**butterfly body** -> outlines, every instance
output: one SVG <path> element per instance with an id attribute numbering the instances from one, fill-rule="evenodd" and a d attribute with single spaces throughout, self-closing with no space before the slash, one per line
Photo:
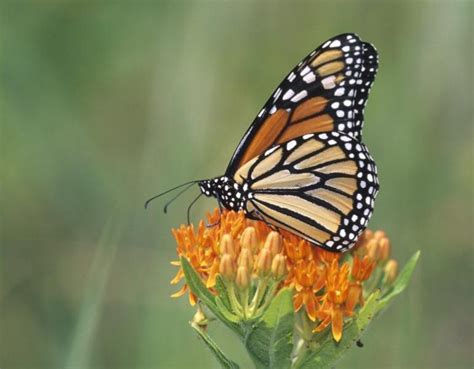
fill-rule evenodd
<path id="1" fill-rule="evenodd" d="M 341 252 L 351 248 L 367 225 L 373 211 L 374 201 L 379 189 L 376 165 L 367 148 L 361 141 L 365 104 L 378 67 L 378 57 L 374 47 L 354 34 L 343 34 L 328 40 L 307 56 L 287 75 L 262 108 L 238 145 L 223 176 L 198 182 L 203 195 L 217 198 L 220 205 L 229 210 L 244 211 L 247 217 L 264 221 L 274 227 L 288 230 L 327 250 Z"/>

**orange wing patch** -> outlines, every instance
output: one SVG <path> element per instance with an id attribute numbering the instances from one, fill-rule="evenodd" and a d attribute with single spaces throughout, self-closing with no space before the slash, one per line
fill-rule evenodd
<path id="1" fill-rule="evenodd" d="M 295 110 L 292 116 L 291 121 L 293 123 L 297 121 L 321 112 L 326 106 L 328 100 L 323 97 L 319 96 L 307 100 L 298 106 Z"/>
<path id="2" fill-rule="evenodd" d="M 332 61 L 339 58 L 343 56 L 343 52 L 341 50 L 335 49 L 323 52 L 315 56 L 315 57 L 310 64 L 314 67 L 316 68 L 322 64 Z"/>
<path id="3" fill-rule="evenodd" d="M 345 65 L 344 62 L 340 61 L 335 61 L 337 62 L 331 62 L 320 67 L 316 69 L 316 72 L 322 77 L 335 74 L 343 69 Z"/>
<path id="4" fill-rule="evenodd" d="M 245 153 L 240 161 L 239 166 L 241 166 L 247 162 L 260 154 L 269 147 L 269 143 L 273 143 L 284 129 L 288 121 L 289 113 L 285 110 L 279 109 L 264 121 L 259 130 L 251 142 Z"/>
<path id="5" fill-rule="evenodd" d="M 334 122 L 330 115 L 326 114 L 323 114 L 310 119 L 305 120 L 295 124 L 290 125 L 285 131 L 282 136 L 278 139 L 278 143 L 283 143 L 290 140 L 308 133 L 312 133 L 332 131 L 334 126 L 333 122 Z"/>

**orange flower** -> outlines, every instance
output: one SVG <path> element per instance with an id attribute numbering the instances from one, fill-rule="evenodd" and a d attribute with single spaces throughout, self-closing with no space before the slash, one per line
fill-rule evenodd
<path id="1" fill-rule="evenodd" d="M 317 265 L 315 260 L 300 260 L 297 264 L 293 266 L 294 272 L 293 284 L 295 288 L 294 303 L 295 311 L 299 311 L 304 304 L 308 316 L 312 321 L 316 320 L 319 303 L 323 297 L 316 295 L 322 289 L 325 284 L 325 270 L 321 265 Z"/>
<path id="2" fill-rule="evenodd" d="M 326 288 L 327 292 L 321 308 L 317 313 L 317 317 L 322 321 L 314 330 L 315 332 L 319 332 L 323 330 L 331 323 L 332 327 L 332 335 L 336 342 L 340 341 L 342 337 L 343 321 L 344 317 L 353 316 L 353 311 L 347 308 L 345 304 L 349 290 L 349 282 L 348 278 L 349 272 L 349 267 L 348 263 L 344 263 L 341 267 L 337 262 L 337 260 L 333 260 L 328 269 L 327 276 L 327 283 Z"/>
<path id="3" fill-rule="evenodd" d="M 353 310 L 357 304 L 363 306 L 364 302 L 362 282 L 366 281 L 371 275 L 377 263 L 371 257 L 367 255 L 363 257 L 354 254 L 351 274 L 354 281 L 350 282 L 348 296 L 346 305 L 349 310 Z"/>
<path id="4" fill-rule="evenodd" d="M 240 295 L 246 296 L 239 306 L 239 293 L 233 302 L 236 311 L 242 313 L 242 318 L 246 319 L 265 305 L 280 288 L 285 287 L 293 288 L 293 300 L 295 311 L 304 310 L 308 319 L 317 323 L 314 332 L 320 332 L 331 325 L 333 338 L 337 341 L 341 340 L 345 318 L 353 315 L 357 306 L 363 306 L 364 283 L 372 276 L 375 269 L 387 263 L 390 246 L 389 240 L 383 232 L 364 231 L 352 252 L 343 255 L 326 251 L 291 233 L 282 230 L 277 233 L 264 223 L 247 219 L 243 212 L 223 211 L 221 215 L 217 208 L 212 214 L 208 214 L 208 223 L 212 226 L 206 226 L 202 220 L 196 230 L 192 225 L 187 226 L 183 225 L 172 231 L 177 243 L 177 255 L 186 257 L 212 293 L 218 293 L 214 288 L 217 274 L 221 273 L 226 281 L 242 291 L 256 291 L 254 296 Z M 176 284 L 182 280 L 184 276 L 179 260 L 172 263 L 180 268 L 171 283 Z M 176 297 L 185 294 L 189 289 L 185 283 L 182 288 L 171 296 Z M 196 304 L 196 297 L 190 292 L 189 296 L 191 304 Z"/>

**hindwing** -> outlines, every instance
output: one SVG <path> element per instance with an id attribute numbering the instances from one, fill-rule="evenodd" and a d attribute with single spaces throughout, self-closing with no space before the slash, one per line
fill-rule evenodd
<path id="1" fill-rule="evenodd" d="M 274 146 L 242 166 L 235 174 L 233 179 L 239 184 L 248 188 L 246 211 L 250 217 L 263 220 L 278 227 L 288 230 L 320 246 L 332 251 L 343 251 L 352 247 L 360 234 L 365 228 L 372 213 L 379 186 L 376 166 L 366 147 L 352 136 L 337 132 L 315 134 L 307 134 L 284 143 Z"/>

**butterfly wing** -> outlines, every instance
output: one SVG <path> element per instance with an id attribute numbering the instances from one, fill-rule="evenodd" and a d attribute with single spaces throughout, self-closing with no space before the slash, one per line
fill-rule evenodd
<path id="1" fill-rule="evenodd" d="M 270 97 L 245 134 L 233 155 L 226 172 L 229 177 L 240 167 L 275 144 L 279 144 L 309 133 L 340 131 L 360 140 L 363 121 L 363 111 L 377 68 L 377 53 L 373 46 L 360 40 L 356 34 L 343 34 L 328 40 L 311 53 L 292 70 Z"/>
<path id="2" fill-rule="evenodd" d="M 308 134 L 275 146 L 243 165 L 235 174 L 233 179 L 248 190 L 246 209 L 248 215 L 256 219 L 260 219 L 296 234 L 328 250 L 342 252 L 352 247 L 360 234 L 365 228 L 373 210 L 374 202 L 379 187 L 376 166 L 366 147 L 356 139 L 349 135 L 337 132 L 315 134 Z"/>

